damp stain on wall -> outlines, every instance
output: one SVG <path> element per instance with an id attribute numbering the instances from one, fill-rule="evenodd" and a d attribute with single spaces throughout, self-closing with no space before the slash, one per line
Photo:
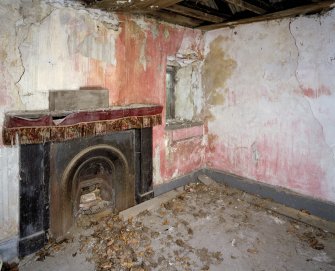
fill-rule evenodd
<path id="1" fill-rule="evenodd" d="M 206 155 L 206 166 L 273 185 L 287 188 L 302 194 L 335 202 L 334 140 L 335 130 L 333 125 L 334 121 L 335 79 L 329 74 L 334 73 L 335 65 L 328 59 L 333 53 L 335 40 L 328 35 L 333 32 L 335 11 L 324 17 L 322 27 L 313 16 L 298 18 L 293 20 L 285 19 L 277 22 L 238 26 L 234 30 L 228 29 L 216 30 L 205 34 L 207 56 L 204 64 L 203 85 L 207 100 L 206 109 L 213 117 L 207 121 L 208 129 Z M 216 93 L 223 94 L 223 103 L 219 104 L 211 99 Z M 238 64 L 228 61 L 226 66 L 221 63 L 232 57 Z M 240 35 L 233 35 L 236 30 Z M 267 37 L 263 37 L 263 33 L 267 33 Z"/>
<path id="2" fill-rule="evenodd" d="M 226 80 L 230 77 L 237 66 L 237 64 L 235 60 L 228 57 L 222 48 L 222 43 L 226 42 L 225 41 L 225 37 L 219 36 L 211 42 L 209 48 L 209 52 L 206 57 L 204 61 L 202 77 L 205 98 L 207 105 L 222 105 L 224 102 L 224 95 L 221 90 L 225 87 Z"/>

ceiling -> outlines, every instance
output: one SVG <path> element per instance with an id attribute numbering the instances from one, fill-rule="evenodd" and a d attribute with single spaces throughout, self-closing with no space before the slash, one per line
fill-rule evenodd
<path id="1" fill-rule="evenodd" d="M 230 27 L 238 24 L 275 19 L 286 17 L 291 17 L 304 14 L 312 14 L 328 10 L 334 6 L 335 0 L 330 1 L 328 0 L 320 1 L 322 0 L 80 0 L 88 6 L 114 12 L 127 12 L 137 14 L 144 14 L 150 17 L 154 17 L 160 20 L 188 27 L 208 30 L 226 27 Z"/>

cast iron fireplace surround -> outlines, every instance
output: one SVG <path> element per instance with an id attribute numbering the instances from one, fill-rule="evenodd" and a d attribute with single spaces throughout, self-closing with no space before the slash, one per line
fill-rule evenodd
<path id="1" fill-rule="evenodd" d="M 80 172 L 79 168 L 95 161 L 98 165 L 106 164 L 111 173 L 105 181 L 105 186 L 110 188 L 108 197 L 112 200 L 113 209 L 117 212 L 123 210 L 152 197 L 153 197 L 152 184 L 152 127 L 142 129 L 134 129 L 112 133 L 108 135 L 84 138 L 58 143 L 53 143 L 22 145 L 20 153 L 20 231 L 19 252 L 20 258 L 40 249 L 47 242 L 47 232 L 54 238 L 59 239 L 63 238 L 74 223 L 77 206 L 78 196 L 76 196 L 80 183 L 78 179 L 74 178 L 75 174 Z"/>
<path id="2" fill-rule="evenodd" d="M 81 192 L 88 187 L 98 187 L 101 191 L 101 198 L 109 203 L 108 207 L 116 213 L 153 197 L 152 172 L 152 127 L 161 124 L 161 106 L 146 105 L 136 107 L 100 110 L 85 112 L 75 112 L 66 116 L 63 120 L 54 122 L 52 114 L 43 112 L 38 117 L 23 113 L 18 115 L 10 114 L 6 116 L 3 134 L 4 142 L 8 144 L 20 144 L 20 195 L 19 256 L 22 257 L 32 253 L 43 247 L 50 237 L 60 240 L 65 237 L 74 224 L 79 208 Z"/>

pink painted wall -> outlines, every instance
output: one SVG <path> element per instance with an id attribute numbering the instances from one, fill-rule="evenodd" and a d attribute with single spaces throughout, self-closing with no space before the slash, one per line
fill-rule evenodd
<path id="1" fill-rule="evenodd" d="M 2 46 L 0 52 L 0 71 L 3 76 L 0 80 L 0 121 L 1 123 L 5 112 L 12 110 L 35 110 L 48 108 L 48 91 L 54 89 L 78 89 L 85 86 L 98 86 L 107 88 L 110 92 L 109 105 L 124 105 L 134 103 L 153 103 L 165 106 L 165 74 L 167 58 L 183 57 L 188 58 L 190 54 L 197 59 L 202 57 L 203 46 L 202 32 L 142 18 L 123 15 L 110 14 L 99 11 L 92 12 L 79 8 L 57 7 L 38 2 L 24 5 L 26 24 L 16 25 L 23 15 L 18 12 L 20 2 L 14 2 L 3 7 L 7 14 L 12 14 L 12 18 L 7 16 L 0 21 L 8 26 L 0 30 L 1 37 L 0 42 Z M 165 109 L 163 115 L 163 125 L 154 128 L 154 183 L 158 184 L 188 173 L 201 167 L 204 161 L 204 147 L 201 136 L 189 137 L 177 142 L 172 139 L 172 134 L 165 131 Z M 45 14 L 35 13 L 36 9 L 42 9 Z"/>
<path id="2" fill-rule="evenodd" d="M 182 59 L 194 58 L 200 62 L 203 49 L 203 37 L 201 32 L 137 17 L 123 16 L 96 10 L 85 9 L 77 3 L 68 2 L 65 7 L 62 1 L 0 1 L 0 134 L 5 112 L 16 110 L 40 110 L 48 108 L 48 90 L 75 89 L 86 86 L 102 86 L 110 90 L 110 105 L 123 105 L 131 103 L 153 103 L 165 105 L 165 69 L 167 57 L 176 59 L 176 54 Z M 163 125 L 155 127 L 153 135 L 154 177 L 154 184 L 160 184 L 173 178 L 181 176 L 201 167 L 204 163 L 205 149 L 200 131 L 194 134 L 185 132 L 177 138 L 173 138 L 173 132 L 165 130 L 165 122 Z M 2 189 L 0 193 L 0 240 L 9 238 L 18 234 L 19 193 L 19 156 L 18 147 L 4 147 L 0 136 L 0 185 Z M 193 110 L 190 106 L 190 112 L 201 112 L 201 93 Z M 200 77 L 200 69 L 197 76 L 189 74 L 192 79 Z M 196 87 L 198 95 L 202 91 Z M 185 112 L 180 111 L 182 117 Z M 162 117 L 165 119 L 165 110 Z"/>
<path id="3" fill-rule="evenodd" d="M 335 81 L 334 77 L 335 71 L 334 51 L 335 45 L 335 11 L 320 16 L 301 17 L 294 19 L 285 19 L 280 21 L 264 22 L 238 26 L 233 29 L 225 29 L 208 32 L 205 36 L 206 44 L 203 77 L 207 109 L 207 123 L 206 127 L 208 131 L 207 166 L 273 185 L 284 187 L 309 196 L 335 202 Z"/>
<path id="4" fill-rule="evenodd" d="M 166 101 L 165 88 L 165 69 L 168 56 L 176 56 L 185 40 L 190 42 L 187 46 L 189 50 L 201 54 L 203 49 L 201 40 L 202 36 L 201 32 L 194 30 L 159 23 L 151 21 L 145 21 L 146 27 L 140 26 L 136 21 L 123 17 L 121 25 L 121 30 L 116 42 L 116 66 L 104 68 L 104 62 L 91 61 L 86 84 L 104 86 L 110 90 L 110 104 L 115 105 L 135 103 L 153 103 L 165 105 Z M 168 181 L 173 178 L 185 175 L 204 166 L 205 146 L 203 143 L 203 126 L 197 126 L 202 132 L 195 135 L 191 134 L 183 138 L 183 140 L 174 140 L 173 133 L 165 130 L 165 124 L 154 128 L 153 138 L 154 162 L 154 182 L 157 184 Z M 165 108 L 163 111 L 163 120 L 165 120 Z M 192 131 L 192 128 L 185 129 Z"/>
<path id="5" fill-rule="evenodd" d="M 154 182 L 157 185 L 206 166 L 240 175 L 255 180 L 287 188 L 310 196 L 335 202 L 335 52 L 335 12 L 331 11 L 323 15 L 256 23 L 208 32 L 203 36 L 202 32 L 143 19 L 84 9 L 75 4 L 71 7 L 63 6 L 61 0 L 52 4 L 45 1 L 13 1 L 0 2 L 0 103 L 0 125 L 6 111 L 48 109 L 48 91 L 56 89 L 77 89 L 84 86 L 103 86 L 110 90 L 110 105 L 120 105 L 132 103 L 156 103 L 165 105 L 165 69 L 167 58 L 183 62 L 183 68 L 178 74 L 177 101 L 176 108 L 181 118 L 200 120 L 205 117 L 205 125 L 179 130 L 167 130 L 164 124 L 154 128 L 153 152 Z M 18 223 L 18 165 L 19 161 L 18 148 L 3 146 L 0 138 L 1 181 L 3 189 L 0 196 L 3 200 L 0 210 L 0 240 L 16 235 Z M 198 62 L 191 67 L 184 63 Z"/>

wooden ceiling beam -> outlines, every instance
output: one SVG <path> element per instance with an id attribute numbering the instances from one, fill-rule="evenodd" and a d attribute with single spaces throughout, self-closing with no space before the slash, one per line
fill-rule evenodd
<path id="1" fill-rule="evenodd" d="M 257 0 L 257 3 L 261 5 L 259 6 L 262 6 L 264 9 L 269 10 L 273 9 L 273 6 L 272 5 L 268 3 L 268 1 L 261 0 Z"/>
<path id="2" fill-rule="evenodd" d="M 174 5 L 164 8 L 166 10 L 183 15 L 201 20 L 215 23 L 219 23 L 224 21 L 225 19 L 218 16 L 212 15 L 208 13 L 198 10 L 183 6 L 179 5 Z"/>
<path id="3" fill-rule="evenodd" d="M 107 9 L 111 9 L 121 11 L 143 11 L 158 10 L 178 3 L 182 1 L 183 0 L 135 0 L 131 2 L 131 3 L 125 0 L 124 1 L 106 0 L 101 0 L 103 1 L 96 2 L 93 6 L 100 8 Z"/>
<path id="4" fill-rule="evenodd" d="M 199 10 L 206 13 L 217 16 L 223 18 L 228 19 L 232 17 L 232 14 L 227 12 L 224 12 L 223 9 L 220 8 L 219 10 L 214 9 L 207 6 L 201 5 L 203 4 L 193 2 L 186 0 L 186 1 L 184 0 L 181 4 L 182 6 L 187 7 L 193 9 Z M 226 3 L 220 0 L 221 2 L 220 1 L 221 6 L 219 7 L 222 7 L 222 5 L 226 5 L 228 7 Z"/>
<path id="5" fill-rule="evenodd" d="M 266 10 L 264 9 L 249 3 L 243 0 L 224 0 L 228 3 L 235 5 L 239 7 L 253 12 L 257 14 L 265 14 L 266 12 Z"/>
<path id="6" fill-rule="evenodd" d="M 158 0 L 146 0 L 142 1 L 138 1 L 138 2 L 134 4 L 134 9 L 147 9 L 151 7 L 151 6 L 155 6 L 155 5 L 157 1 Z"/>
<path id="7" fill-rule="evenodd" d="M 180 2 L 184 1 L 182 0 L 156 0 L 154 5 L 152 5 L 156 7 L 156 9 L 160 9 L 168 7 L 179 3 Z"/>
<path id="8" fill-rule="evenodd" d="M 135 5 L 134 3 L 134 8 L 140 9 L 151 10 L 157 10 L 173 5 L 182 1 L 184 0 L 142 0 L 144 1 L 139 0 Z"/>
<path id="9" fill-rule="evenodd" d="M 309 13 L 313 13 L 321 11 L 325 9 L 329 9 L 335 4 L 334 0 L 328 1 L 323 1 L 311 4 L 285 10 L 264 15 L 248 18 L 216 24 L 198 27 L 198 28 L 202 30 L 207 31 L 215 29 L 227 27 L 231 27 L 236 25 L 249 23 L 269 20 L 273 20 L 282 18 L 295 16 Z"/>
<path id="10" fill-rule="evenodd" d="M 193 28 L 198 26 L 202 24 L 204 21 L 188 17 L 169 12 L 169 11 L 160 10 L 160 11 L 153 12 L 147 13 L 158 19 L 165 21 L 169 23 L 180 25 Z"/>
<path id="11" fill-rule="evenodd" d="M 144 4 L 144 3 L 148 5 L 151 3 L 149 2 L 154 2 L 157 0 L 143 0 L 145 1 L 136 0 L 130 3 L 130 2 L 124 0 L 124 1 L 105 0 L 101 0 L 103 1 L 96 2 L 91 6 L 103 9 L 111 9 L 117 11 L 129 11 L 133 10 L 136 6 L 140 4 Z"/>

